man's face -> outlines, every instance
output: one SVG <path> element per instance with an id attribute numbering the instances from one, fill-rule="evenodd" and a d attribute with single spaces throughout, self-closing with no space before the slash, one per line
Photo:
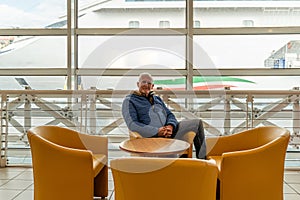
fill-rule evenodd
<path id="1" fill-rule="evenodd" d="M 144 76 L 146 77 L 142 77 L 137 84 L 138 87 L 140 92 L 144 94 L 148 95 L 149 92 L 153 89 L 154 85 L 151 79 L 151 78 Z"/>

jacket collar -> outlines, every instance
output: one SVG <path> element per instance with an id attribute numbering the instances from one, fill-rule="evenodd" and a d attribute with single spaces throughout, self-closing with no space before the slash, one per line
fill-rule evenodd
<path id="1" fill-rule="evenodd" d="M 151 104 L 152 106 L 154 103 L 154 98 L 153 100 L 154 92 L 152 91 L 150 92 L 148 96 L 147 96 L 139 91 L 137 90 L 133 91 L 131 94 L 138 96 L 145 97 Z"/>

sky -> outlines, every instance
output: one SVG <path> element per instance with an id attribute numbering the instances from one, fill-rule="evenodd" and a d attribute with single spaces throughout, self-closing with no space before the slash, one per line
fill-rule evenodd
<path id="1" fill-rule="evenodd" d="M 27 28 L 39 28 L 44 27 L 52 23 L 57 21 L 61 16 L 66 14 L 67 0 L 8 0 L 0 0 L 0 28 L 10 28 L 14 27 Z M 80 5 L 81 4 L 96 0 L 79 0 Z"/>
<path id="2" fill-rule="evenodd" d="M 24 1 L 14 0 L 0 0 L 0 27 L 3 28 L 21 27 L 22 28 L 38 28 L 43 27 L 53 22 L 58 19 L 59 15 L 63 14 L 65 9 L 64 1 L 60 0 L 28 0 Z"/>

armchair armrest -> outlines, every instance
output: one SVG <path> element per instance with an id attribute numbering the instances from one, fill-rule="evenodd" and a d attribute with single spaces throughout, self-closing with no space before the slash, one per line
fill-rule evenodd
<path id="1" fill-rule="evenodd" d="M 108 138 L 105 136 L 92 135 L 84 134 L 80 134 L 80 138 L 83 144 L 85 145 L 86 149 L 90 150 L 91 151 L 95 154 L 103 154 L 107 156 L 108 154 Z"/>

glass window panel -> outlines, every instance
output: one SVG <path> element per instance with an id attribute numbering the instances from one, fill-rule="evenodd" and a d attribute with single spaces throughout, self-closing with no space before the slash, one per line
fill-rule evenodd
<path id="1" fill-rule="evenodd" d="M 79 28 L 86 28 L 128 28 L 128 21 L 134 19 L 140 22 L 140 28 L 159 28 L 159 21 L 170 21 L 170 28 L 185 28 L 185 9 L 186 5 L 185 1 L 134 1 L 118 0 L 104 1 L 100 3 L 98 1 L 84 0 L 80 0 L 79 3 Z"/>
<path id="2" fill-rule="evenodd" d="M 142 68 L 147 69 L 151 68 L 164 69 L 174 68 L 181 69 L 185 68 L 185 36 L 116 36 L 112 37 L 104 36 L 79 36 L 79 68 L 130 68 L 128 69 L 136 68 Z"/>
<path id="3" fill-rule="evenodd" d="M 0 69 L 7 68 L 54 68 L 58 68 L 67 67 L 67 38 L 62 36 L 17 36 L 13 38 L 13 42 L 1 49 L 0 50 Z"/>
<path id="4" fill-rule="evenodd" d="M 259 76 L 198 76 L 193 78 L 193 84 L 194 90 L 208 90 L 223 89 L 226 87 L 232 90 L 290 90 L 296 87 L 300 87 L 299 82 L 300 76 L 267 76 L 265 77 Z M 81 76 L 81 85 L 82 89 L 89 89 L 92 87 L 96 87 L 97 89 L 110 90 L 132 90 L 137 89 L 136 84 L 138 77 L 126 76 L 126 73 L 124 77 L 116 76 Z M 182 76 L 178 76 L 174 77 L 157 77 L 153 76 L 154 80 L 154 88 L 157 90 L 166 90 L 171 89 L 175 91 L 178 90 L 184 90 L 186 86 L 185 83 L 186 78 Z"/>
<path id="5" fill-rule="evenodd" d="M 29 87 L 32 89 L 39 90 L 57 90 L 66 89 L 66 78 L 63 76 L 0 76 L 0 80 L 1 90 L 21 90 L 26 88 Z"/>
<path id="6" fill-rule="evenodd" d="M 229 1 L 218 0 L 214 1 L 208 1 L 194 0 L 194 19 L 201 19 L 201 26 L 205 28 L 212 27 L 244 27 L 243 20 L 253 20 L 255 28 L 256 27 L 298 26 L 300 25 L 300 20 L 298 20 L 300 17 L 300 3 L 295 1 L 280 1 L 272 0 L 274 1 L 255 0 L 245 1 L 241 0 Z"/>
<path id="7" fill-rule="evenodd" d="M 224 78 L 223 79 L 222 83 L 225 85 L 231 85 L 230 89 L 233 90 L 290 90 L 294 88 L 294 87 L 298 87 L 300 86 L 299 79 L 300 81 L 300 76 L 238 76 L 234 77 L 230 77 Z"/>
<path id="8" fill-rule="evenodd" d="M 195 68 L 248 68 L 300 68 L 300 35 L 226 35 L 220 36 L 194 36 L 194 64 Z M 209 60 L 205 63 L 203 59 Z"/>
<path id="9" fill-rule="evenodd" d="M 95 87 L 98 89 L 107 90 L 105 89 L 112 90 L 134 90 L 138 89 L 137 86 L 138 76 L 104 76 L 98 75 L 100 76 L 81 76 L 81 82 L 83 89 L 90 89 L 91 87 Z M 154 89 L 157 90 L 167 90 L 171 88 L 175 90 L 181 90 L 185 88 L 185 78 L 179 74 L 175 77 L 177 78 L 171 77 L 153 76 L 154 82 Z"/>
<path id="10" fill-rule="evenodd" d="M 67 5 L 67 0 L 38 0 L 40 1 L 34 0 L 30 1 L 8 0 L 2 0 L 0 3 L 0 28 L 43 28 L 61 28 L 65 27 L 66 23 Z"/>
<path id="11" fill-rule="evenodd" d="M 81 76 L 81 84 L 83 89 L 89 89 L 95 87 L 98 89 L 107 90 L 123 90 L 121 89 L 128 90 L 126 89 L 131 90 L 137 89 L 137 87 L 136 83 L 138 79 L 138 77 L 129 77 L 123 76 L 125 77 L 115 76 L 104 76 L 98 75 L 100 76 Z"/>
<path id="12" fill-rule="evenodd" d="M 260 76 L 217 76 L 213 77 L 209 76 L 196 76 L 193 80 L 194 90 L 206 90 L 223 89 L 228 86 L 232 90 L 289 90 L 295 87 L 299 87 L 300 76 L 268 76 L 264 77 Z M 89 89 L 92 87 L 96 87 L 97 89 L 122 90 L 132 90 L 137 89 L 136 84 L 138 77 L 128 76 L 103 76 L 99 75 L 97 76 L 81 76 L 81 83 L 82 89 Z M 185 77 L 179 75 L 175 77 L 171 77 L 153 76 L 154 80 L 154 88 L 158 90 L 166 90 L 171 89 L 175 91 L 185 89 Z"/>

